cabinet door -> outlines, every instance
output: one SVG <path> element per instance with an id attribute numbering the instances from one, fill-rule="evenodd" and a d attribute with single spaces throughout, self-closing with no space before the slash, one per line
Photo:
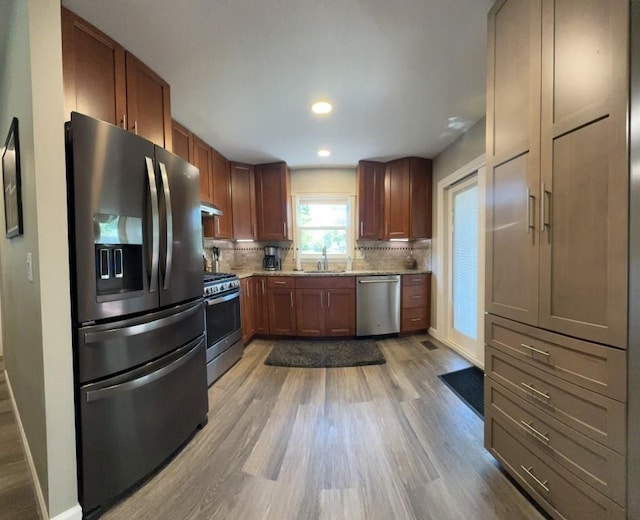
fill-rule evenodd
<path id="1" fill-rule="evenodd" d="M 329 289 L 325 292 L 326 296 L 326 334 L 332 336 L 355 336 L 355 289 Z"/>
<path id="2" fill-rule="evenodd" d="M 432 164 L 430 160 L 419 158 L 410 158 L 410 196 L 409 221 L 410 239 L 424 239 L 431 238 L 432 233 Z"/>
<path id="3" fill-rule="evenodd" d="M 384 237 L 388 239 L 397 238 L 410 238 L 409 222 L 410 200 L 410 163 L 409 159 L 401 159 L 386 163 L 384 188 L 385 196 L 385 222 Z"/>
<path id="4" fill-rule="evenodd" d="M 65 100 L 65 116 L 68 120 L 70 112 L 76 111 L 117 126 L 125 125 L 126 111 L 125 49 L 87 22 L 67 9 L 62 8 L 62 41 L 63 77 Z"/>
<path id="5" fill-rule="evenodd" d="M 385 166 L 383 163 L 368 161 L 360 161 L 357 168 L 358 212 L 358 226 L 357 233 L 358 239 L 371 240 L 383 239 L 384 201 L 384 176 Z"/>
<path id="6" fill-rule="evenodd" d="M 506 0 L 495 4 L 489 15 L 488 39 L 487 158 L 486 310 L 491 313 L 534 325 L 538 323 L 539 185 L 540 155 L 539 145 L 540 122 L 540 42 L 541 0 L 526 2 L 518 0 Z"/>
<path id="7" fill-rule="evenodd" d="M 172 136 L 173 152 L 187 161 L 193 164 L 193 134 L 187 129 L 172 119 Z"/>
<path id="8" fill-rule="evenodd" d="M 172 133 L 170 99 L 170 88 L 167 82 L 160 77 L 131 53 L 126 52 L 126 61 L 127 105 L 127 123 L 130 131 L 147 139 L 168 150 L 172 151 Z"/>
<path id="9" fill-rule="evenodd" d="M 256 197 L 258 236 L 259 240 L 290 240 L 292 235 L 291 222 L 291 209 L 289 172 L 285 162 L 257 165 L 255 169 L 256 181 Z"/>
<path id="10" fill-rule="evenodd" d="M 229 239 L 233 238 L 233 225 L 231 199 L 230 168 L 229 161 L 216 151 L 212 150 L 212 167 L 211 171 L 212 193 L 213 204 L 217 206 L 223 213 L 223 215 L 215 217 L 215 225 L 214 238 Z"/>
<path id="11" fill-rule="evenodd" d="M 260 277 L 253 277 L 254 284 L 255 322 L 255 334 L 269 334 L 269 321 L 268 302 L 266 278 L 262 276 Z"/>
<path id="12" fill-rule="evenodd" d="M 193 145 L 192 164 L 198 168 L 200 172 L 200 197 L 203 202 L 213 203 L 211 174 L 212 150 L 210 146 L 195 135 L 193 137 Z"/>
<path id="13" fill-rule="evenodd" d="M 231 178 L 231 202 L 233 218 L 233 239 L 257 239 L 256 228 L 255 187 L 255 176 L 253 166 L 246 164 L 230 162 Z"/>
<path id="14" fill-rule="evenodd" d="M 251 277 L 240 280 L 241 292 L 241 306 L 242 328 L 242 338 L 245 345 L 249 342 L 255 333 L 254 320 L 254 310 L 255 306 L 254 287 L 253 279 Z"/>
<path id="15" fill-rule="evenodd" d="M 268 288 L 269 312 L 269 334 L 274 335 L 292 336 L 296 335 L 295 297 L 295 289 L 285 288 Z"/>
<path id="16" fill-rule="evenodd" d="M 545 2 L 543 31 L 541 160 L 543 209 L 540 245 L 540 326 L 569 335 L 619 347 L 626 347 L 627 315 L 628 156 L 626 143 L 628 70 L 627 60 L 629 3 L 625 0 L 565 0 L 561 2 Z"/>
<path id="17" fill-rule="evenodd" d="M 326 298 L 325 291 L 321 289 L 296 289 L 296 327 L 298 336 L 321 336 L 325 335 L 325 316 Z"/>

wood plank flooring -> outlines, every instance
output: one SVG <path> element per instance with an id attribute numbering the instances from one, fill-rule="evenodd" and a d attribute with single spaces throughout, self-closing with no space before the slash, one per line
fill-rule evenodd
<path id="1" fill-rule="evenodd" d="M 28 466 L 11 403 L 4 371 L 4 361 L 0 357 L 0 520 L 31 520 L 40 518 L 35 493 Z"/>
<path id="2" fill-rule="evenodd" d="M 321 369 L 274 368 L 262 364 L 274 342 L 258 339 L 246 348 L 243 359 L 209 389 L 209 422 L 168 465 L 134 493 L 105 513 L 104 520 L 440 520 L 477 519 L 539 520 L 544 518 L 504 475 L 493 458 L 482 448 L 483 422 L 437 378 L 438 374 L 466 367 L 468 363 L 445 347 L 430 351 L 419 343 L 427 336 L 386 339 L 380 343 L 388 364 L 368 367 Z"/>

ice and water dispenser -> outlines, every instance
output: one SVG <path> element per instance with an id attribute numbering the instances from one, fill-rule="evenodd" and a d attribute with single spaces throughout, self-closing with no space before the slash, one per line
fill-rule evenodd
<path id="1" fill-rule="evenodd" d="M 93 220 L 94 228 L 94 239 L 97 297 L 119 294 L 125 297 L 124 293 L 143 290 L 143 231 L 141 218 L 107 214 L 94 214 Z"/>

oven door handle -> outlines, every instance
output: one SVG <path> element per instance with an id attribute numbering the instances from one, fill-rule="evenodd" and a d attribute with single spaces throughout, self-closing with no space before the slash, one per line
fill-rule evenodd
<path id="1" fill-rule="evenodd" d="M 240 292 L 238 291 L 233 292 L 233 293 L 210 299 L 206 301 L 207 306 L 210 306 L 214 305 L 235 299 L 239 298 L 239 296 Z"/>

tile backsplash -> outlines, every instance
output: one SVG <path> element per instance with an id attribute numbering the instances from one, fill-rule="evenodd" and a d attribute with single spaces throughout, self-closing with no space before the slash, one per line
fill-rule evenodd
<path id="1" fill-rule="evenodd" d="M 419 269 L 431 270 L 431 239 L 412 242 L 368 241 L 357 241 L 354 253 L 352 268 L 356 270 L 403 269 L 408 256 L 413 256 Z M 295 266 L 295 250 L 292 242 L 235 242 L 215 240 L 205 240 L 205 255 L 213 266 L 213 247 L 218 247 L 220 251 L 220 270 L 225 273 L 233 270 L 244 271 L 262 271 L 262 262 L 264 254 L 264 247 L 268 245 L 281 247 L 282 270 L 293 270 Z M 329 261 L 332 269 L 344 269 L 347 264 L 343 261 Z M 315 267 L 315 262 L 308 262 L 302 264 L 303 268 L 310 269 Z"/>

